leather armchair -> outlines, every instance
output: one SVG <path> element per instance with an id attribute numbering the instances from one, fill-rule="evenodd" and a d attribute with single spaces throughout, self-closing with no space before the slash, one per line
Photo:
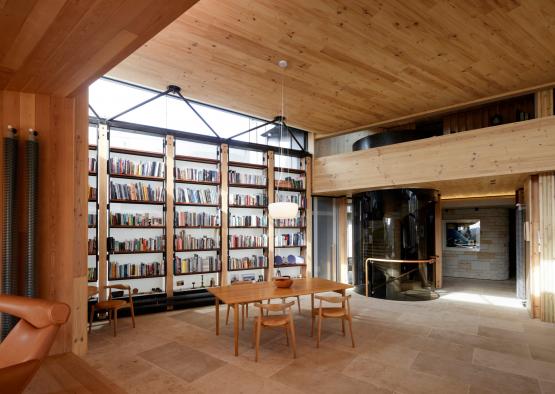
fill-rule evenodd
<path id="1" fill-rule="evenodd" d="M 70 308 L 67 304 L 38 299 L 15 296 L 0 295 L 0 311 L 20 318 L 19 321 L 0 345 L 0 391 L 8 393 L 21 393 L 38 370 L 41 362 L 48 354 L 60 327 L 68 320 L 70 313 Z"/>

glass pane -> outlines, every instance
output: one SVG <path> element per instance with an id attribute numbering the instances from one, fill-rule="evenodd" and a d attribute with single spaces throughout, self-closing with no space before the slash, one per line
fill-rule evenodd
<path id="1" fill-rule="evenodd" d="M 164 138 L 160 136 L 146 134 L 130 131 L 126 131 L 115 129 L 110 129 L 110 147 L 124 148 L 127 149 L 145 151 L 159 153 L 164 153 Z"/>
<path id="2" fill-rule="evenodd" d="M 89 103 L 102 118 L 110 118 L 156 95 L 156 93 L 143 89 L 136 88 L 131 86 L 105 79 L 97 79 L 89 88 Z"/>
<path id="3" fill-rule="evenodd" d="M 218 134 L 221 138 L 228 138 L 239 133 L 247 130 L 251 127 L 249 123 L 249 117 L 242 115 L 226 111 L 203 105 L 195 103 L 191 104 L 205 120 Z"/>

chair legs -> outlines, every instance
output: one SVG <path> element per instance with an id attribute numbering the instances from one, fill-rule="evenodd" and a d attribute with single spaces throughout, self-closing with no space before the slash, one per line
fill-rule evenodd
<path id="1" fill-rule="evenodd" d="M 352 343 L 352 346 L 354 349 L 355 345 L 354 338 L 352 330 L 352 318 L 350 315 L 347 320 L 348 320 L 350 334 Z"/>
<path id="2" fill-rule="evenodd" d="M 92 329 L 92 325 L 94 317 L 95 309 L 94 303 L 91 307 L 90 319 L 89 326 L 89 333 L 91 333 Z"/>
<path id="3" fill-rule="evenodd" d="M 317 341 L 317 346 L 315 347 L 319 348 L 320 341 L 321 335 L 321 331 L 322 319 L 323 319 L 320 315 L 318 318 L 318 324 Z"/>
<path id="4" fill-rule="evenodd" d="M 296 336 L 295 332 L 294 323 L 292 320 L 289 325 L 289 328 L 291 332 L 291 341 L 293 352 L 293 357 L 296 358 Z"/>
<path id="5" fill-rule="evenodd" d="M 301 309 L 300 296 L 295 297 L 297 298 L 298 311 L 300 315 L 301 313 Z"/>
<path id="6" fill-rule="evenodd" d="M 259 354 L 260 338 L 261 324 L 260 320 L 258 320 L 256 326 L 256 332 L 255 351 L 255 362 L 259 361 L 258 360 Z"/>

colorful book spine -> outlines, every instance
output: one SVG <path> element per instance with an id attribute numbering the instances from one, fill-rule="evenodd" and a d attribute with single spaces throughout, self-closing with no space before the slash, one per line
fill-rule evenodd
<path id="1" fill-rule="evenodd" d="M 213 189 L 204 189 L 176 188 L 176 202 L 182 203 L 199 204 L 211 205 L 218 204 L 218 194 L 217 190 Z"/>
<path id="2" fill-rule="evenodd" d="M 149 277 L 162 276 L 165 274 L 164 265 L 159 262 L 143 263 L 145 262 L 137 263 L 130 263 L 122 264 L 114 261 L 109 264 L 109 280 L 118 279 L 123 279 L 137 277 Z"/>
<path id="3" fill-rule="evenodd" d="M 95 158 L 89 157 L 88 162 L 88 169 L 89 173 L 96 173 L 97 171 L 97 159 Z"/>
<path id="4" fill-rule="evenodd" d="M 275 187 L 278 188 L 286 188 L 303 190 L 305 187 L 304 179 L 302 178 L 297 179 L 290 177 L 285 177 L 284 179 L 276 180 L 275 183 Z"/>
<path id="5" fill-rule="evenodd" d="M 92 239 L 88 239 L 88 254 L 91 255 L 96 255 L 97 253 L 97 238 L 95 237 Z"/>
<path id="6" fill-rule="evenodd" d="M 296 233 L 286 234 L 280 234 L 275 236 L 275 246 L 293 246 L 291 247 L 305 246 L 305 235 L 301 231 Z"/>
<path id="7" fill-rule="evenodd" d="M 163 217 L 151 217 L 149 213 L 141 214 L 119 213 L 110 213 L 110 225 L 115 226 L 142 226 L 146 227 L 155 226 L 163 226 Z"/>
<path id="8" fill-rule="evenodd" d="M 264 227 L 268 226 L 268 220 L 266 216 L 252 215 L 241 216 L 231 215 L 229 218 L 229 227 Z"/>
<path id="9" fill-rule="evenodd" d="M 219 171 L 215 170 L 200 169 L 190 168 L 175 168 L 175 174 L 176 180 L 190 181 L 199 182 L 209 182 L 218 183 L 220 180 Z"/>
<path id="10" fill-rule="evenodd" d="M 267 257 L 259 255 L 253 255 L 249 257 L 244 257 L 240 258 L 230 257 L 229 262 L 229 269 L 236 270 L 240 269 L 259 268 L 265 268 L 268 266 L 267 262 Z"/>
<path id="11" fill-rule="evenodd" d="M 220 217 L 219 213 L 215 215 L 204 212 L 175 212 L 175 225 L 181 227 L 185 226 L 188 227 L 215 227 L 220 226 Z"/>
<path id="12" fill-rule="evenodd" d="M 178 275 L 180 274 L 195 273 L 210 272 L 219 271 L 221 263 L 218 257 L 212 256 L 205 257 L 201 257 L 196 254 L 191 257 L 183 257 L 176 256 L 174 262 L 174 273 Z"/>
<path id="13" fill-rule="evenodd" d="M 207 236 L 197 238 L 185 233 L 186 232 L 182 230 L 176 235 L 175 240 L 175 247 L 176 251 L 206 250 L 219 248 L 219 244 L 218 240 Z"/>
<path id="14" fill-rule="evenodd" d="M 118 158 L 110 158 L 108 166 L 110 174 L 117 175 L 143 176 L 148 177 L 155 177 L 164 178 L 164 163 L 159 161 L 135 161 Z"/>
<path id="15" fill-rule="evenodd" d="M 129 240 L 120 241 L 116 240 L 112 237 L 108 237 L 108 249 L 110 253 L 143 252 L 163 252 L 165 247 L 165 240 L 163 236 L 159 236 L 152 238 L 140 238 Z"/>
<path id="16" fill-rule="evenodd" d="M 229 194 L 229 204 L 231 205 L 246 206 L 250 206 L 255 207 L 260 206 L 264 207 L 268 205 L 268 200 L 267 196 L 263 194 L 253 195 L 233 194 Z"/>
<path id="17" fill-rule="evenodd" d="M 303 195 L 285 194 L 277 193 L 276 198 L 276 202 L 291 202 L 296 203 L 302 208 L 306 208 L 306 197 Z"/>
<path id="18" fill-rule="evenodd" d="M 110 195 L 111 199 L 120 200 L 155 202 L 164 202 L 164 198 L 165 192 L 163 187 L 159 186 L 153 186 L 142 182 L 125 184 L 118 183 L 111 181 L 110 186 Z"/>
<path id="19" fill-rule="evenodd" d="M 265 233 L 261 235 L 229 235 L 229 248 L 248 248 L 252 247 L 255 248 L 268 247 L 268 237 Z"/>
<path id="20" fill-rule="evenodd" d="M 290 219 L 275 219 L 274 222 L 275 227 L 305 227 L 306 225 L 306 220 L 304 216 L 298 216 L 298 217 Z"/>
<path id="21" fill-rule="evenodd" d="M 241 173 L 234 170 L 229 170 L 229 183 L 233 184 L 250 185 L 256 185 L 263 186 L 267 184 L 267 177 L 263 175 Z"/>

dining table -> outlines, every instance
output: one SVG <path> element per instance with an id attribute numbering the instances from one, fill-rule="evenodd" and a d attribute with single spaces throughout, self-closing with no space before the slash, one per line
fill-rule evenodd
<path id="1" fill-rule="evenodd" d="M 326 279 L 320 278 L 301 278 L 295 279 L 290 287 L 286 288 L 277 287 L 273 281 L 258 282 L 248 286 L 233 286 L 231 285 L 207 288 L 215 299 L 216 336 L 220 334 L 220 303 L 224 303 L 232 306 L 234 311 L 234 352 L 235 356 L 239 356 L 239 305 L 247 303 L 260 302 L 261 300 L 282 299 L 290 297 L 295 297 L 303 295 L 311 295 L 311 314 L 314 307 L 314 294 L 318 293 L 333 292 L 339 293 L 345 295 L 347 289 L 352 288 L 352 285 L 341 283 Z"/>

